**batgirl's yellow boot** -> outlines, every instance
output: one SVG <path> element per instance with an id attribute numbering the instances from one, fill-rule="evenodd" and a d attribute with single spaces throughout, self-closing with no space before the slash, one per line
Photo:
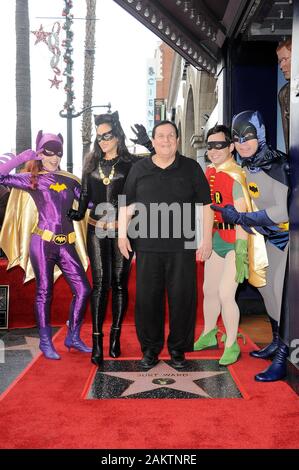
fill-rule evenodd
<path id="1" fill-rule="evenodd" d="M 206 334 L 202 333 L 198 339 L 194 344 L 194 350 L 199 351 L 199 350 L 208 349 L 216 349 L 218 346 L 217 337 L 216 337 L 218 330 L 217 326 L 215 328 L 211 330 L 207 333 Z"/>

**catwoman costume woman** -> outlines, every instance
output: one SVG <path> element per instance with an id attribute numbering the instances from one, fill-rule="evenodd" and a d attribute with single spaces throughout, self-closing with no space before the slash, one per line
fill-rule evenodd
<path id="1" fill-rule="evenodd" d="M 119 120 L 118 113 L 95 115 L 95 124 L 97 128 L 97 137 L 95 141 L 93 151 L 86 157 L 82 180 L 82 190 L 77 211 L 71 209 L 68 214 L 72 220 L 80 220 L 84 217 L 89 202 L 94 203 L 88 220 L 87 239 L 87 249 L 90 261 L 93 283 L 93 288 L 91 296 L 91 305 L 93 329 L 93 347 L 91 361 L 98 366 L 103 362 L 103 325 L 106 314 L 109 289 L 112 288 L 112 323 L 110 335 L 110 342 L 109 355 L 115 359 L 121 355 L 120 338 L 122 322 L 127 308 L 128 300 L 128 280 L 130 265 L 133 254 L 132 252 L 129 261 L 122 256 L 118 248 L 117 233 L 117 222 L 118 196 L 122 194 L 123 188 L 128 174 L 133 164 L 141 158 L 130 154 L 125 143 L 125 136 Z M 114 158 L 106 159 L 105 154 L 100 145 L 102 141 L 112 141 L 113 137 L 117 139 L 117 154 Z M 108 124 L 111 129 L 99 135 L 99 127 L 103 124 Z M 142 143 L 152 151 L 151 140 Z M 137 136 L 143 131 L 139 125 Z"/>

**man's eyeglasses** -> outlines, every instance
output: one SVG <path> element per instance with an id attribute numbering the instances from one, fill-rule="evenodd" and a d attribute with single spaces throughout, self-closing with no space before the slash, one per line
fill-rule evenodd
<path id="1" fill-rule="evenodd" d="M 112 140 L 115 137 L 114 134 L 110 131 L 107 132 L 102 134 L 98 134 L 97 133 L 96 138 L 99 144 L 102 140 L 104 141 L 108 141 Z"/>
<path id="2" fill-rule="evenodd" d="M 175 133 L 171 133 L 167 135 L 161 134 L 156 134 L 154 138 L 157 140 L 164 140 L 166 138 L 168 140 L 176 140 L 177 138 L 177 137 Z"/>

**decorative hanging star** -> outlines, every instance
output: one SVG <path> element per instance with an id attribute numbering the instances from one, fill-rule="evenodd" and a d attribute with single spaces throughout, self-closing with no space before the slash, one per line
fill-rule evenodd
<path id="1" fill-rule="evenodd" d="M 211 398 L 200 386 L 195 383 L 196 380 L 213 377 L 214 376 L 225 374 L 227 372 L 219 371 L 200 371 L 196 372 L 188 371 L 178 371 L 163 361 L 160 361 L 157 365 L 148 371 L 132 372 L 104 372 L 102 374 L 133 381 L 121 395 L 121 397 L 125 397 L 136 394 L 165 387 L 194 394 L 206 398 Z"/>
<path id="2" fill-rule="evenodd" d="M 63 80 L 58 80 L 57 76 L 55 74 L 54 79 L 51 80 L 51 79 L 48 80 L 52 83 L 50 87 L 51 89 L 54 85 L 58 90 L 59 88 L 59 86 L 62 81 Z"/>
<path id="3" fill-rule="evenodd" d="M 49 37 L 51 33 L 43 30 L 43 26 L 41 24 L 39 30 L 35 31 L 32 31 L 30 32 L 36 36 L 36 40 L 34 44 L 35 45 L 39 43 L 40 42 L 44 42 L 47 46 L 48 44 L 48 37 Z"/>

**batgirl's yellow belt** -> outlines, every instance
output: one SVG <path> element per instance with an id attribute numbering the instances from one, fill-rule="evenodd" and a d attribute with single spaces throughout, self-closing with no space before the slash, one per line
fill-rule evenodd
<path id="1" fill-rule="evenodd" d="M 32 233 L 39 235 L 42 239 L 48 242 L 49 242 L 53 241 L 55 244 L 60 245 L 67 243 L 71 244 L 75 242 L 76 238 L 76 236 L 75 232 L 72 232 L 68 234 L 56 234 L 46 229 L 44 230 L 37 227 L 33 229 Z"/>

